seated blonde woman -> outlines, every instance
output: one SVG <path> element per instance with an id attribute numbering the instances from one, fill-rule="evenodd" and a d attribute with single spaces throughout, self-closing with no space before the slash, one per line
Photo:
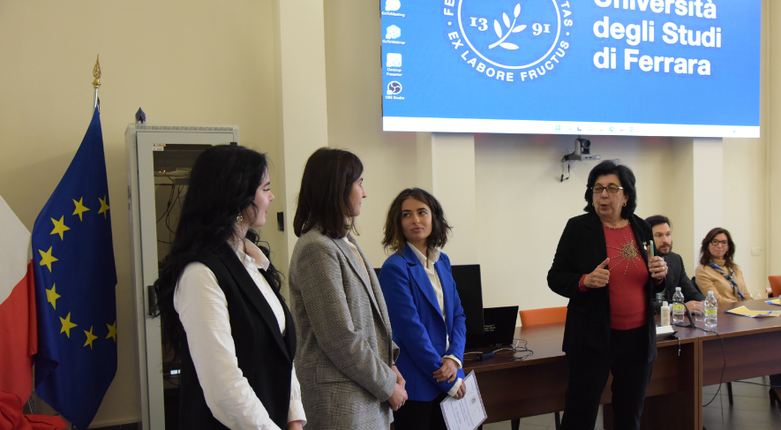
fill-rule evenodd
<path id="1" fill-rule="evenodd" d="M 712 290 L 720 308 L 732 308 L 736 302 L 753 299 L 747 289 L 741 269 L 733 261 L 735 246 L 730 234 L 725 228 L 713 228 L 704 238 L 701 245 L 700 264 L 695 271 L 696 284 L 705 296 Z"/>

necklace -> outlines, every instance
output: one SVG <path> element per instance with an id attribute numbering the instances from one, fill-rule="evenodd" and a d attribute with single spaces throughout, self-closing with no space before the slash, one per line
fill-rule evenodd
<path id="1" fill-rule="evenodd" d="M 619 227 L 612 227 L 603 222 L 603 226 L 607 229 L 612 230 L 620 230 L 625 228 L 629 225 L 628 221 L 624 220 L 621 221 L 625 221 L 627 222 L 623 225 Z"/>

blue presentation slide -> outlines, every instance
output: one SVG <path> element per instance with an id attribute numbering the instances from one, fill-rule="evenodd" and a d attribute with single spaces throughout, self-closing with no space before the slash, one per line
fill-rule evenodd
<path id="1" fill-rule="evenodd" d="M 383 86 L 383 128 L 388 131 L 471 132 L 729 137 L 759 137 L 761 0 L 380 0 Z"/>

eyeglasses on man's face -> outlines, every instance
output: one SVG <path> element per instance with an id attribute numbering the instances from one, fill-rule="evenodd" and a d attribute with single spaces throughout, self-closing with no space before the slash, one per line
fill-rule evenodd
<path id="1" fill-rule="evenodd" d="M 602 184 L 596 184 L 592 187 L 591 187 L 594 194 L 600 194 L 605 190 L 607 190 L 609 194 L 614 194 L 618 193 L 619 190 L 623 190 L 624 188 L 614 184 L 610 184 L 606 187 L 601 185 Z"/>
<path id="2" fill-rule="evenodd" d="M 722 246 L 727 247 L 729 244 L 728 240 L 720 241 L 716 239 L 714 239 L 709 243 L 712 245 L 716 247 L 718 246 Z"/>

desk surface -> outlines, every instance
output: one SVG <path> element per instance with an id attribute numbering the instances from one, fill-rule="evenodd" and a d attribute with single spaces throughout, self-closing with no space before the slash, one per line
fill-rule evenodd
<path id="1" fill-rule="evenodd" d="M 757 353 L 757 349 L 764 345 L 777 345 L 781 336 L 781 317 L 751 318 L 728 314 L 721 311 L 717 328 L 719 335 L 692 328 L 677 327 L 679 339 L 666 339 L 658 342 L 659 356 L 655 363 L 648 395 L 660 399 L 671 398 L 680 410 L 682 428 L 699 428 L 701 421 L 701 386 L 715 383 L 781 372 L 781 347 L 771 354 Z M 499 351 L 493 359 L 476 362 L 465 362 L 465 372 L 473 370 L 478 374 L 478 380 L 489 417 L 488 423 L 563 410 L 566 381 L 566 366 L 564 354 L 561 349 L 564 327 L 562 323 L 517 328 L 516 337 L 525 340 L 533 354 L 522 360 L 525 354 L 508 351 Z M 781 310 L 781 307 L 765 304 L 763 299 L 740 303 L 754 310 Z M 602 398 L 603 403 L 610 402 L 609 383 Z M 662 410 L 669 410 L 669 405 L 663 404 Z M 647 410 L 652 410 L 647 400 Z M 654 424 L 646 428 L 658 428 Z"/>
<path id="2" fill-rule="evenodd" d="M 717 328 L 717 332 L 724 338 L 765 332 L 769 332 L 781 329 L 781 317 L 773 317 L 753 318 L 735 315 L 723 312 L 727 309 L 720 309 Z M 772 305 L 765 303 L 765 299 L 738 302 L 729 309 L 745 306 L 749 309 L 754 310 L 774 310 L 781 311 L 781 306 Z M 687 328 L 678 328 L 680 335 L 688 337 L 693 336 L 702 337 L 707 340 L 718 338 L 716 334 L 703 332 L 702 330 Z"/>
<path id="3" fill-rule="evenodd" d="M 527 365 L 561 359 L 565 355 L 561 349 L 564 330 L 564 322 L 516 328 L 516 338 L 526 340 L 528 349 L 532 350 L 533 354 L 524 360 L 519 359 L 523 354 L 514 354 L 508 351 L 504 351 L 497 353 L 495 358 L 479 362 L 465 362 L 464 369 L 473 369 L 478 372 Z M 716 331 L 724 338 L 781 330 L 781 317 L 751 318 L 729 314 L 720 309 L 719 319 Z M 705 332 L 701 329 L 684 327 L 676 327 L 677 335 L 682 344 L 693 342 L 700 338 L 704 340 L 711 340 L 719 338 L 716 334 Z M 770 305 L 765 303 L 765 299 L 740 302 L 733 307 L 745 306 L 753 310 L 781 310 L 781 306 Z M 665 339 L 658 341 L 657 345 L 661 347 L 679 343 L 674 339 Z"/>

